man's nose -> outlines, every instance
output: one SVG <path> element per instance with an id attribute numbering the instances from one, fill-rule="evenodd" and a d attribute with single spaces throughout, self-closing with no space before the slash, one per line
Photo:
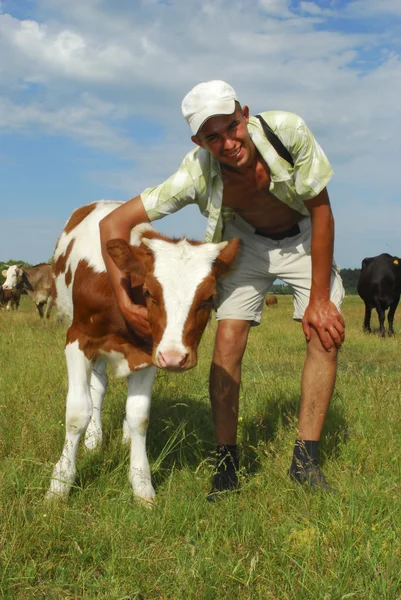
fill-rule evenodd
<path id="1" fill-rule="evenodd" d="M 235 146 L 235 142 L 230 136 L 226 136 L 224 140 L 224 148 L 227 149 L 231 149 Z"/>

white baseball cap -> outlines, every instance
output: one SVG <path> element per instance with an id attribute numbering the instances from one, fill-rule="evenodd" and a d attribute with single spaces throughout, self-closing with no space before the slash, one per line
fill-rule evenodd
<path id="1" fill-rule="evenodd" d="M 223 81 L 219 80 L 214 80 L 207 82 L 203 82 L 195 86 L 184 98 L 182 102 L 182 112 L 190 127 L 195 136 L 206 120 L 215 115 L 225 115 L 234 113 L 235 109 L 235 103 L 238 99 L 234 90 L 230 85 Z"/>

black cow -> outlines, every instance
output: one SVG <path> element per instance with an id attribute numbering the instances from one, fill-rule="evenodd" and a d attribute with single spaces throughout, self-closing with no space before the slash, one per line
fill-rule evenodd
<path id="1" fill-rule="evenodd" d="M 364 302 L 365 306 L 364 331 L 371 332 L 370 322 L 372 308 L 377 310 L 380 326 L 380 333 L 383 338 L 385 335 L 384 323 L 385 319 L 385 312 L 389 307 L 388 318 L 388 334 L 393 336 L 394 332 L 393 327 L 394 315 L 400 299 L 401 291 L 401 259 L 385 253 L 375 257 L 365 258 L 362 262 L 362 266 L 357 288 L 358 293 Z"/>

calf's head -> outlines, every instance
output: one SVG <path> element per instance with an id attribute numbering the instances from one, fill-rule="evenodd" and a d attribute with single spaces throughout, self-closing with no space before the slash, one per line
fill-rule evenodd
<path id="1" fill-rule="evenodd" d="M 153 339 L 152 361 L 155 366 L 171 370 L 184 370 L 194 367 L 197 362 L 197 348 L 211 312 L 216 291 L 216 280 L 229 270 L 239 250 L 239 241 L 235 239 L 217 244 L 193 242 L 185 240 L 169 240 L 148 227 L 141 231 L 135 246 L 120 240 L 111 240 L 107 245 L 107 250 L 119 268 L 130 275 L 132 287 L 142 285 Z"/>
<path id="2" fill-rule="evenodd" d="M 24 274 L 22 270 L 19 265 L 13 265 L 2 271 L 3 276 L 6 278 L 2 288 L 6 289 L 16 289 L 21 282 Z"/>

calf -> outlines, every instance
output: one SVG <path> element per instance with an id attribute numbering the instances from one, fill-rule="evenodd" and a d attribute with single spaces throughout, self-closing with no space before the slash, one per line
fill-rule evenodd
<path id="1" fill-rule="evenodd" d="M 277 307 L 278 303 L 278 299 L 276 295 L 271 295 L 267 295 L 267 296 L 265 300 L 265 304 L 269 307 Z"/>
<path id="2" fill-rule="evenodd" d="M 130 276 L 132 300 L 138 304 L 146 305 L 152 333 L 152 342 L 141 339 L 119 311 L 101 254 L 99 230 L 99 221 L 122 203 L 101 201 L 82 207 L 73 213 L 58 241 L 53 258 L 54 293 L 58 313 L 71 323 L 67 333 L 65 351 L 68 374 L 68 390 L 66 412 L 66 438 L 61 456 L 54 469 L 47 498 L 64 497 L 68 494 L 76 474 L 76 454 L 79 441 L 85 431 L 85 446 L 90 449 L 99 445 L 102 439 L 101 408 L 107 385 L 106 362 L 112 367 L 117 377 L 126 377 L 128 384 L 124 437 L 131 440 L 130 479 L 134 495 L 150 503 L 155 496 L 145 447 L 153 381 L 157 368 L 182 372 L 196 365 L 198 344 L 209 318 L 216 290 L 216 278 L 228 271 L 238 251 L 239 240 L 214 244 L 169 239 L 159 234 L 148 223 L 133 228 L 130 245 L 122 240 L 109 241 L 107 250 L 119 268 Z"/>
<path id="3" fill-rule="evenodd" d="M 21 294 L 21 289 L 17 288 L 18 289 L 4 289 L 2 286 L 1 289 L 0 302 L 1 306 L 6 306 L 6 310 L 18 310 L 20 302 Z"/>
<path id="4" fill-rule="evenodd" d="M 53 302 L 51 291 L 52 283 L 52 276 L 51 265 L 43 263 L 27 268 L 17 265 L 13 265 L 1 273 L 7 278 L 3 285 L 3 290 L 15 290 L 20 289 L 22 293 L 27 293 L 36 305 L 39 316 L 49 318 Z"/>
<path id="5" fill-rule="evenodd" d="M 357 286 L 357 290 L 359 295 L 365 303 L 365 315 L 363 327 L 364 331 L 371 332 L 370 322 L 372 309 L 376 308 L 379 320 L 381 337 L 385 337 L 385 329 L 384 325 L 385 317 L 385 312 L 389 307 L 388 318 L 388 335 L 394 335 L 393 324 L 395 312 L 399 302 L 401 293 L 401 259 L 385 253 L 375 257 L 365 258 L 362 262 L 362 267 Z"/>

